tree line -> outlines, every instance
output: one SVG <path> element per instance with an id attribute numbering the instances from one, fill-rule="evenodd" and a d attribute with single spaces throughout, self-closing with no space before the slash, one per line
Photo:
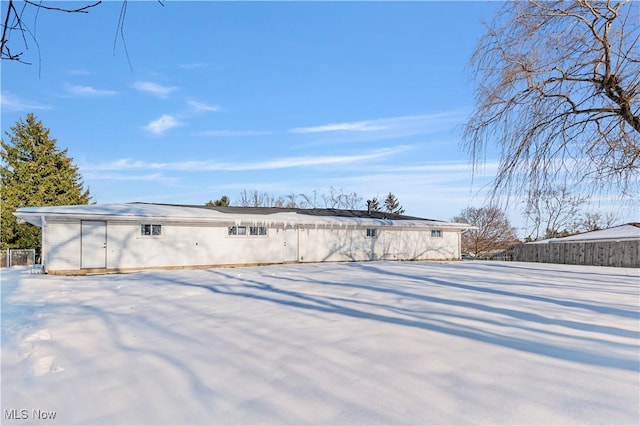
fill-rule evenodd
<path id="1" fill-rule="evenodd" d="M 218 199 L 208 201 L 204 206 L 225 206 L 258 207 L 295 208 L 306 209 L 319 208 L 375 211 L 396 215 L 402 215 L 405 211 L 395 194 L 389 192 L 385 197 L 381 206 L 377 196 L 365 201 L 357 192 L 348 192 L 341 188 L 339 189 L 332 186 L 328 191 L 315 190 L 310 193 L 291 193 L 284 195 L 276 195 L 265 191 L 253 190 L 242 190 L 237 198 L 233 203 L 228 196 L 224 195 Z"/>
<path id="2" fill-rule="evenodd" d="M 600 212 L 586 211 L 581 209 L 586 200 L 584 198 L 572 195 L 566 189 L 553 191 L 549 194 L 542 194 L 534 206 L 529 206 L 524 213 L 526 218 L 534 223 L 528 229 L 529 235 L 524 238 L 525 242 L 561 237 L 608 228 L 616 224 L 619 219 L 614 213 L 604 214 Z M 496 206 L 487 206 L 479 208 L 468 207 L 464 209 L 456 216 L 450 219 L 454 222 L 469 224 L 478 228 L 462 233 L 462 251 L 478 257 L 486 257 L 521 243 L 516 230 L 511 224 L 505 212 Z"/>

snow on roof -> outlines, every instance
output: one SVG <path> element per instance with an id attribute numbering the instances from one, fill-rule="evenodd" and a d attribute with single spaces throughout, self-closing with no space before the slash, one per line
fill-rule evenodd
<path id="1" fill-rule="evenodd" d="M 42 226 L 42 218 L 77 218 L 85 220 L 129 219 L 134 220 L 183 220 L 203 222 L 234 222 L 303 225 L 354 225 L 375 226 L 442 227 L 464 229 L 471 228 L 471 225 L 406 216 L 356 210 L 321 209 L 267 208 L 239 207 L 218 207 L 141 203 L 125 203 L 123 204 L 105 204 L 35 207 L 24 207 L 17 210 L 15 215 L 25 221 L 38 226 Z"/>
<path id="2" fill-rule="evenodd" d="M 640 223 L 629 223 L 602 230 L 593 231 L 560 238 L 555 238 L 533 242 L 538 244 L 551 243 L 562 243 L 596 241 L 605 241 L 636 240 L 640 240 Z"/>

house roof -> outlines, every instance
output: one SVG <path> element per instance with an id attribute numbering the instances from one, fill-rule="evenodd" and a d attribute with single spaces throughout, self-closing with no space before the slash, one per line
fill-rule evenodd
<path id="1" fill-rule="evenodd" d="M 358 210 L 328 209 L 309 209 L 262 207 L 220 207 L 214 206 L 141 203 L 136 202 L 121 204 L 105 204 L 35 207 L 24 207 L 17 210 L 15 215 L 25 221 L 38 226 L 42 226 L 42 218 L 74 218 L 84 220 L 107 220 L 111 219 L 177 221 L 256 223 L 299 225 L 340 225 L 422 227 L 440 227 L 464 229 L 473 228 L 469 225 L 380 212 L 370 212 Z"/>
<path id="2" fill-rule="evenodd" d="M 606 241 L 615 241 L 640 240 L 640 223 L 629 223 L 602 230 L 599 230 L 587 232 L 566 237 L 555 238 L 533 242 L 532 244 L 581 242 Z"/>
<path id="3" fill-rule="evenodd" d="M 404 215 L 395 214 L 379 211 L 370 211 L 347 209 L 323 208 L 313 208 L 309 209 L 297 208 L 275 207 L 264 207 L 216 206 L 163 204 L 133 203 L 134 204 L 162 205 L 166 206 L 196 208 L 214 210 L 222 213 L 233 214 L 255 214 L 266 215 L 289 212 L 312 216 L 339 217 L 366 218 L 401 220 L 427 220 L 435 222 L 443 222 L 439 220 L 428 219 Z"/>

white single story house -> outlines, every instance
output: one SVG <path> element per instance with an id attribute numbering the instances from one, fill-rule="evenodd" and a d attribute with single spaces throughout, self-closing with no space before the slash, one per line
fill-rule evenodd
<path id="1" fill-rule="evenodd" d="M 20 219 L 42 228 L 42 262 L 45 273 L 78 274 L 98 272 L 120 272 L 147 269 L 170 268 L 196 268 L 300 262 L 392 260 L 434 260 L 461 259 L 461 235 L 471 225 L 359 210 L 229 207 L 217 207 L 138 203 L 87 205 L 19 208 L 15 214 Z"/>

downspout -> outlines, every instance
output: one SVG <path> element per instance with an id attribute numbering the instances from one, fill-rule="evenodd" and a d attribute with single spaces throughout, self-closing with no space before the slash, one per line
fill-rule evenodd
<path id="1" fill-rule="evenodd" d="M 468 231 L 469 231 L 468 227 L 467 229 L 463 229 L 459 231 L 458 236 L 459 236 L 458 241 L 458 260 L 461 260 L 462 258 L 462 241 L 461 243 L 462 238 L 462 234 Z"/>
<path id="2" fill-rule="evenodd" d="M 46 218 L 43 214 L 41 217 L 41 261 L 42 269 L 43 273 L 47 273 L 46 265 L 47 249 L 47 231 Z"/>

